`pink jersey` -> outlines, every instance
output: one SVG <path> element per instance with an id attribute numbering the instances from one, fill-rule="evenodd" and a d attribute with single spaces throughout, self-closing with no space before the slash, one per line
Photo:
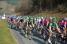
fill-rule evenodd
<path id="1" fill-rule="evenodd" d="M 45 26 L 48 25 L 49 21 L 49 19 L 44 19 L 43 23 L 44 23 Z"/>
<path id="2" fill-rule="evenodd" d="M 65 22 L 67 26 L 67 21 L 65 21 Z"/>
<path id="3" fill-rule="evenodd" d="M 64 25 L 65 24 L 64 20 L 63 22 L 61 21 L 60 20 L 59 25 Z"/>
<path id="4" fill-rule="evenodd" d="M 67 28 L 67 22 L 66 20 L 64 24 L 66 25 Z"/>
<path id="5" fill-rule="evenodd" d="M 60 26 L 66 27 L 64 26 L 66 25 L 67 27 L 67 21 L 62 21 L 58 22 Z"/>

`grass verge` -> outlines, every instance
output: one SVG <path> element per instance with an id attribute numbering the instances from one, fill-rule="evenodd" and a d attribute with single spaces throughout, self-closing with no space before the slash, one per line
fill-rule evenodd
<path id="1" fill-rule="evenodd" d="M 3 21 L 0 21 L 0 44 L 16 44 L 16 42 L 12 37 L 10 33 L 10 30 L 8 29 L 8 25 L 5 20 L 1 20 Z"/>

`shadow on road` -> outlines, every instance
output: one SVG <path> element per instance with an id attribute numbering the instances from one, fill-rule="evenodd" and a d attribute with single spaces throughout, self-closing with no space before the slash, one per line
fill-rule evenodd
<path id="1" fill-rule="evenodd" d="M 46 44 L 44 42 L 36 38 L 31 38 L 36 42 L 38 43 L 36 44 Z"/>
<path id="2" fill-rule="evenodd" d="M 41 38 L 39 34 L 33 33 L 33 35 L 32 40 L 38 44 L 45 44 L 45 40 L 44 42 L 42 38 Z M 18 31 L 22 37 L 23 36 L 25 39 L 25 35 L 24 34 L 22 30 L 22 34 L 20 29 L 13 28 L 13 30 Z"/>

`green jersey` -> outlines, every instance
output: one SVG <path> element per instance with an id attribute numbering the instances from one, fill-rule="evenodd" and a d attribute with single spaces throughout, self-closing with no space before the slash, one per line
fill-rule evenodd
<path id="1" fill-rule="evenodd" d="M 58 27 L 57 23 L 53 22 L 49 24 L 49 27 L 57 28 Z"/>

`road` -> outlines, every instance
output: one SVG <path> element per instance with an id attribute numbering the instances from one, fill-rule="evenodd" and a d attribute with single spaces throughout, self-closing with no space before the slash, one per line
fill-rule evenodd
<path id="1" fill-rule="evenodd" d="M 16 30 L 12 29 L 10 29 L 10 31 L 12 35 L 16 40 L 18 44 L 45 44 L 44 40 L 38 37 L 34 36 L 32 36 L 32 40 L 30 40 L 26 38 Z"/>

